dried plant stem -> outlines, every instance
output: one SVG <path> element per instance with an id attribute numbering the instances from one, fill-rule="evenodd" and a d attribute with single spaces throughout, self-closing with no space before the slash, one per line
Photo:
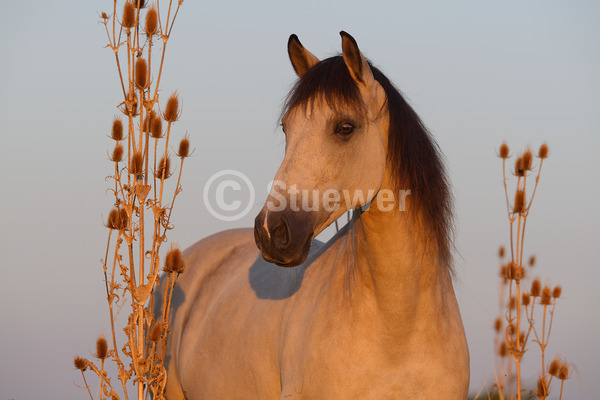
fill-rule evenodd
<path id="1" fill-rule="evenodd" d="M 525 391 L 522 385 L 522 359 L 527 349 L 527 344 L 532 331 L 535 337 L 534 342 L 538 343 L 541 353 L 541 368 L 536 391 L 531 393 L 540 399 L 546 399 L 550 394 L 550 387 L 555 377 L 561 380 L 561 399 L 564 382 L 570 376 L 567 364 L 557 358 L 546 366 L 546 352 L 553 322 L 556 300 L 561 294 L 561 286 L 556 286 L 553 291 L 548 285 L 543 288 L 538 278 L 531 281 L 531 293 L 524 290 L 521 284 L 527 279 L 524 263 L 524 246 L 527 221 L 540 178 L 543 161 L 548 155 L 548 146 L 545 144 L 540 147 L 537 157 L 541 160 L 537 172 L 531 198 L 527 199 L 527 179 L 532 169 L 532 153 L 529 148 L 516 159 L 514 174 L 517 178 L 514 205 L 510 205 L 506 173 L 506 160 L 509 156 L 509 148 L 505 143 L 500 147 L 499 156 L 502 160 L 503 185 L 510 235 L 510 258 L 506 264 L 501 264 L 501 279 L 499 300 L 501 316 L 504 310 L 504 316 L 507 323 L 502 340 L 501 336 L 502 319 L 496 319 L 495 324 L 496 335 L 494 339 L 494 345 L 497 349 L 496 368 L 496 385 L 498 389 L 498 396 L 502 399 L 506 396 L 511 399 L 513 398 L 511 383 L 513 359 L 516 372 L 513 379 L 516 384 L 516 399 L 521 400 Z M 537 329 L 534 317 L 536 301 L 542 306 L 542 326 L 540 335 L 539 323 Z M 502 261 L 506 250 L 502 246 L 498 252 Z M 523 313 L 528 326 L 521 331 Z M 535 258 L 533 255 L 528 262 L 530 267 L 535 266 Z M 508 293 L 508 302 L 503 298 Z M 500 378 L 504 376 L 507 382 Z M 512 357 L 505 357 L 508 353 Z"/>
<path id="2" fill-rule="evenodd" d="M 545 359 L 546 337 L 546 317 L 547 305 L 544 305 L 543 312 L 543 321 L 542 336 L 542 340 L 539 344 L 541 349 L 541 358 L 542 366 L 541 364 L 542 371 L 545 371 Z"/>
<path id="3" fill-rule="evenodd" d="M 171 21 L 171 25 L 168 30 L 168 36 L 170 36 L 174 25 L 174 23 L 178 14 L 178 12 L 183 1 L 184 0 L 179 0 L 178 3 L 177 7 L 174 14 L 173 20 Z"/>
<path id="4" fill-rule="evenodd" d="M 564 383 L 564 380 L 561 379 L 561 383 L 560 390 L 559 400 L 563 399 L 562 398 L 563 392 Z"/>
<path id="5" fill-rule="evenodd" d="M 90 390 L 89 384 L 88 384 L 83 370 L 81 370 L 82 377 L 85 384 L 85 388 L 87 391 L 91 399 L 92 400 L 94 400 Z"/>
<path id="6" fill-rule="evenodd" d="M 537 190 L 538 185 L 542 168 L 544 159 L 542 159 L 544 158 L 540 159 L 540 164 L 538 170 L 534 187 L 530 201 L 527 207 L 528 210 L 532 203 Z"/>
<path id="7" fill-rule="evenodd" d="M 169 38 L 164 35 L 162 35 L 163 45 L 160 64 L 159 66 L 159 70 L 155 87 L 155 92 L 152 101 L 157 103 L 158 99 L 158 89 L 159 87 L 162 74 L 163 67 L 166 49 L 168 39 Z"/>
<path id="8" fill-rule="evenodd" d="M 102 399 L 102 395 L 104 392 L 104 379 L 101 379 L 100 382 L 100 396 Z M 102 359 L 101 362 L 101 366 L 100 371 L 102 375 L 105 375 L 104 366 L 104 359 Z"/>
<path id="9" fill-rule="evenodd" d="M 181 158 L 177 182 L 170 205 L 163 205 L 163 196 L 167 196 L 165 180 L 170 177 L 168 152 L 173 124 L 179 117 L 175 98 L 175 115 L 171 112 L 168 118 L 154 110 L 159 98 L 159 88 L 165 60 L 166 46 L 181 4 L 181 0 L 174 11 L 170 0 L 166 22 L 160 18 L 160 0 L 146 14 L 146 29 L 139 25 L 146 5 L 140 0 L 127 0 L 124 5 L 122 19 L 117 19 L 117 1 L 113 0 L 111 17 L 103 12 L 101 16 L 107 37 L 108 46 L 114 54 L 123 100 L 117 108 L 126 115 L 127 128 L 123 127 L 120 119 L 115 119 L 110 137 L 117 142 L 111 158 L 114 163 L 114 188 L 109 189 L 114 193 L 114 208 L 109 216 L 106 250 L 102 264 L 110 321 L 112 342 L 109 346 L 104 338 L 98 339 L 96 357 L 101 361 L 96 364 L 76 356 L 75 367 L 80 369 L 90 398 L 94 398 L 83 372 L 88 366 L 100 379 L 98 387 L 100 399 L 128 399 L 128 381 L 133 380 L 137 400 L 150 398 L 163 399 L 166 382 L 166 371 L 164 367 L 164 351 L 169 330 L 168 325 L 173 291 L 178 276 L 183 270 L 183 260 L 178 249 L 170 249 L 165 260 L 172 260 L 169 269 L 165 266 L 167 282 L 164 303 L 157 306 L 163 313 L 159 326 L 153 313 L 154 294 L 159 280 L 161 243 L 166 240 L 166 232 L 171 229 L 170 220 L 175 200 L 180 191 L 183 162 L 189 148 L 187 135 L 185 139 L 185 154 Z M 124 327 L 126 341 L 119 352 L 116 316 L 131 296 L 131 309 Z M 123 392 L 120 396 L 113 390 L 105 368 L 105 361 L 108 357 L 116 363 Z M 154 39 L 154 35 L 160 35 L 164 44 L 160 56 L 160 63 L 155 84 L 151 76 Z M 157 176 L 158 139 L 162 137 L 162 120 L 168 123 L 164 148 L 165 165 L 160 168 L 161 174 Z M 154 213 L 153 223 L 148 221 L 146 207 Z M 114 253 L 110 272 L 108 262 L 111 249 Z M 151 158 L 154 169 L 153 177 L 149 178 Z M 125 51 L 128 60 L 121 62 L 123 54 L 118 51 Z M 126 159 L 123 154 L 125 145 L 122 140 L 127 140 Z M 152 229 L 152 243 L 146 237 Z M 131 360 L 124 363 L 121 357 L 127 357 Z M 153 123 L 154 118 L 160 118 L 155 127 Z M 153 147 L 150 143 L 151 136 L 155 139 Z M 156 29 L 157 18 L 161 29 Z M 165 230 L 161 236 L 161 226 Z"/>
<path id="10" fill-rule="evenodd" d="M 162 201 L 164 184 L 166 169 L 165 167 L 162 172 L 160 184 L 159 199 L 159 207 L 163 206 L 162 205 Z M 167 157 L 168 147 L 172 122 L 170 121 L 169 120 L 167 127 L 167 131 L 165 141 L 165 146 L 164 155 L 165 159 Z"/>
<path id="11" fill-rule="evenodd" d="M 175 201 L 175 200 L 177 196 L 180 191 L 180 182 L 182 174 L 183 165 L 184 161 L 184 157 L 181 157 L 180 167 L 179 170 L 178 177 L 173 196 L 169 209 L 169 211 L 168 215 L 166 219 L 166 223 L 168 226 Z"/>

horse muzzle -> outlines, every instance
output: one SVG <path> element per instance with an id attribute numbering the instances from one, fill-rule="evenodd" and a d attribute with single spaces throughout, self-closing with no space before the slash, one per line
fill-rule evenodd
<path id="1" fill-rule="evenodd" d="M 302 264 L 308 256 L 314 232 L 314 217 L 311 212 L 285 210 L 283 211 L 267 211 L 266 206 L 258 215 L 255 220 L 254 235 L 256 244 L 265 260 L 283 267 L 293 267 Z"/>

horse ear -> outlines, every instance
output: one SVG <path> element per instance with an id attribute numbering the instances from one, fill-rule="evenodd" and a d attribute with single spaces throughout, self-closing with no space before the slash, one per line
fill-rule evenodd
<path id="1" fill-rule="evenodd" d="M 289 37 L 288 44 L 288 53 L 293 67 L 297 75 L 301 77 L 312 67 L 319 62 L 319 59 L 315 56 L 309 51 L 305 49 L 295 34 L 293 34 Z"/>
<path id="2" fill-rule="evenodd" d="M 341 31 L 340 34 L 342 38 L 342 49 L 344 60 L 353 79 L 359 83 L 367 85 L 371 84 L 374 80 L 374 79 L 371 69 L 353 37 L 345 31 Z"/>

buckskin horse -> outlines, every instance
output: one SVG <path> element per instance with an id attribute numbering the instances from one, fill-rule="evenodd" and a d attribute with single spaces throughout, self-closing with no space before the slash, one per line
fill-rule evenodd
<path id="1" fill-rule="evenodd" d="M 268 198 L 252 229 L 226 230 L 198 242 L 184 252 L 186 267 L 174 296 L 170 338 L 167 351 L 167 399 L 466 399 L 469 381 L 469 356 L 464 330 L 453 288 L 452 253 L 452 199 L 440 150 L 417 115 L 385 75 L 365 59 L 353 37 L 342 31 L 342 54 L 319 61 L 293 34 L 288 41 L 289 58 L 299 78 L 286 100 L 281 121 L 286 140 L 285 155 Z M 282 186 L 301 192 L 329 192 L 338 202 L 333 206 L 306 210 L 290 207 L 290 191 L 281 191 Z M 354 210 L 352 220 L 325 244 L 312 239 L 348 210 Z M 361 196 L 341 196 L 343 191 Z"/>

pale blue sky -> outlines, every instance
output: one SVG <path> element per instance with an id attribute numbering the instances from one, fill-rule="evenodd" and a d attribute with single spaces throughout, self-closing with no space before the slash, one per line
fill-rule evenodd
<path id="1" fill-rule="evenodd" d="M 287 37 L 294 32 L 315 55 L 324 57 L 340 51 L 340 29 L 352 34 L 365 54 L 403 91 L 437 139 L 446 156 L 456 199 L 457 231 L 457 290 L 470 346 L 473 391 L 493 372 L 491 324 L 496 315 L 497 246 L 508 241 L 500 165 L 493 153 L 504 139 L 515 150 L 548 141 L 550 151 L 528 226 L 526 252 L 538 254 L 540 276 L 563 286 L 563 298 L 558 307 L 549 353 L 560 353 L 576 364 L 581 374 L 567 383 L 567 398 L 594 398 L 597 394 L 600 323 L 599 273 L 600 213 L 598 209 L 600 157 L 600 3 L 591 1 L 417 2 L 304 1 L 204 2 L 185 1 L 170 43 L 162 86 L 164 94 L 177 89 L 183 100 L 183 115 L 175 130 L 179 136 L 188 131 L 196 151 L 188 163 L 174 217 L 176 228 L 170 237 L 185 247 L 213 232 L 239 226 L 250 226 L 266 195 L 259 189 L 255 207 L 245 219 L 227 224 L 209 215 L 202 203 L 202 187 L 209 176 L 222 169 L 242 170 L 260 188 L 272 179 L 283 154 L 283 137 L 274 129 L 282 99 L 295 78 L 286 54 Z M 2 181 L 1 212 L 0 347 L 0 400 L 47 398 L 80 399 L 86 395 L 72 384 L 79 379 L 71 364 L 74 353 L 88 356 L 97 335 L 108 327 L 100 263 L 107 235 L 100 221 L 112 204 L 103 178 L 111 172 L 105 155 L 111 144 L 107 136 L 120 94 L 112 53 L 106 48 L 103 27 L 97 23 L 98 12 L 111 9 L 111 0 L 77 2 L 3 2 L 0 30 L 3 40 L 0 67 L 0 177 Z M 530 368 L 526 378 L 536 378 L 537 372 Z M 526 355 L 537 361 L 536 348 Z"/>

